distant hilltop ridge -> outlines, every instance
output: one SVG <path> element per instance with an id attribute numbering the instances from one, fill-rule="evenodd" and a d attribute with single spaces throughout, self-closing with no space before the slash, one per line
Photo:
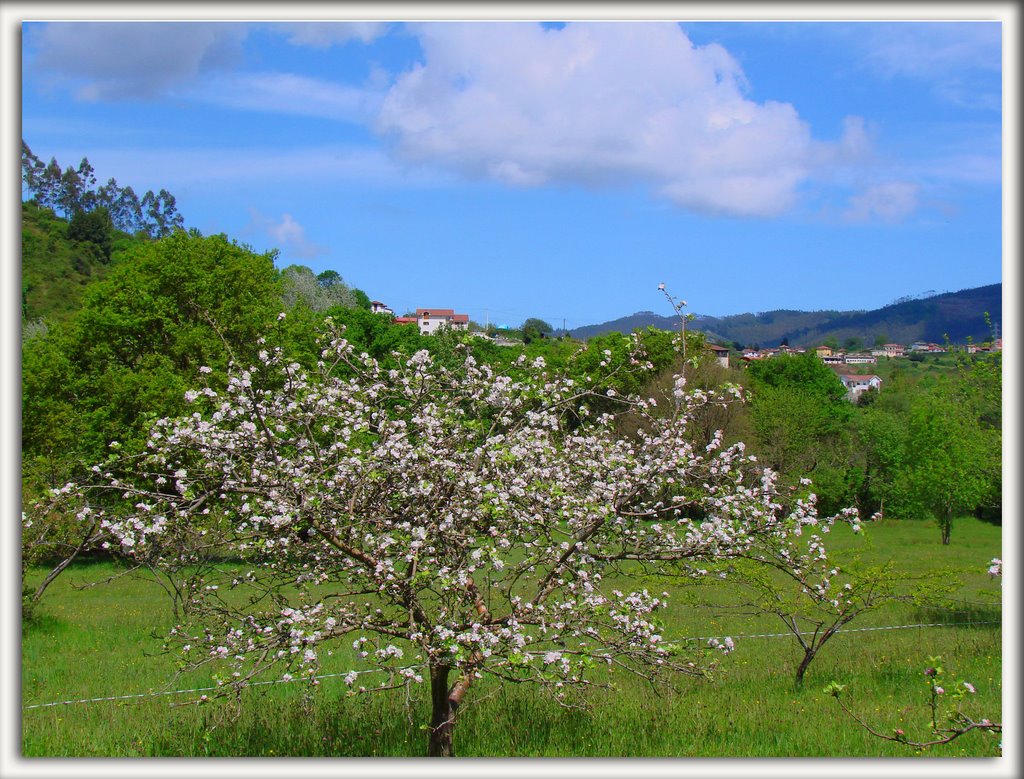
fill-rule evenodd
<path id="1" fill-rule="evenodd" d="M 917 341 L 941 343 L 947 336 L 952 343 L 964 343 L 968 338 L 981 342 L 993 337 L 983 317 L 988 312 L 993 325 L 1002 326 L 1002 284 L 996 284 L 935 295 L 929 297 L 909 296 L 878 309 L 866 311 L 809 311 L 779 310 L 717 317 L 698 315 L 687 327 L 705 332 L 710 340 L 727 344 L 768 347 L 778 346 L 784 341 L 793 346 L 812 347 L 831 337 L 842 343 L 854 337 L 869 345 L 882 335 L 887 342 L 908 344 Z M 638 328 L 653 327 L 664 330 L 678 330 L 680 325 L 679 317 L 658 315 L 650 311 L 643 311 L 604 323 L 580 327 L 570 331 L 570 336 L 584 340 L 603 333 L 615 331 L 628 333 Z"/>

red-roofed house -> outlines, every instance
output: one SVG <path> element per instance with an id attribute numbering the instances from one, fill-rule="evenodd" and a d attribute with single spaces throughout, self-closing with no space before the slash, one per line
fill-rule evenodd
<path id="1" fill-rule="evenodd" d="M 416 315 L 421 334 L 425 335 L 432 334 L 442 327 L 447 327 L 460 330 L 468 330 L 469 317 L 465 314 L 456 314 L 453 309 L 434 309 L 417 308 Z"/>

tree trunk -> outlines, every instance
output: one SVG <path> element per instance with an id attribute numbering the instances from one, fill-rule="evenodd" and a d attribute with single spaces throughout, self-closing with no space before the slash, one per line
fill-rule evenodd
<path id="1" fill-rule="evenodd" d="M 952 515 L 947 515 L 944 519 L 941 526 L 942 536 L 942 544 L 947 546 L 950 542 L 952 519 Z"/>
<path id="2" fill-rule="evenodd" d="M 795 687 L 801 687 L 803 683 L 805 673 L 809 666 L 813 660 L 816 653 L 816 649 L 812 649 L 808 650 L 805 650 L 805 654 L 797 669 L 795 679 Z"/>
<path id="3" fill-rule="evenodd" d="M 432 717 L 427 755 L 433 757 L 454 757 L 453 738 L 454 718 L 456 709 L 449 697 L 448 676 L 451 668 L 446 665 L 437 665 L 430 668 L 432 708 Z"/>

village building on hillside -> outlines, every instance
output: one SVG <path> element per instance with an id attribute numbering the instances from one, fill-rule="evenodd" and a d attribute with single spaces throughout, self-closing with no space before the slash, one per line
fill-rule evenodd
<path id="1" fill-rule="evenodd" d="M 371 301 L 371 312 L 375 313 L 394 314 L 393 310 L 388 307 L 383 302 L 374 300 L 376 301 Z"/>
<path id="2" fill-rule="evenodd" d="M 944 353 L 948 350 L 944 347 L 932 342 L 915 341 L 907 349 L 908 352 L 935 353 Z"/>
<path id="3" fill-rule="evenodd" d="M 1002 351 L 1003 346 L 1001 337 L 990 342 L 976 343 L 969 343 L 963 348 L 967 353 L 972 354 L 983 352 L 998 352 Z"/>
<path id="4" fill-rule="evenodd" d="M 818 356 L 823 358 L 826 357 L 831 357 L 834 353 L 831 347 L 824 345 L 820 345 L 815 347 L 815 351 Z"/>
<path id="5" fill-rule="evenodd" d="M 877 363 L 877 357 L 871 354 L 859 352 L 847 354 L 844 359 L 845 364 L 872 364 Z"/>
<path id="6" fill-rule="evenodd" d="M 458 330 L 468 330 L 469 318 L 467 314 L 456 314 L 453 309 L 434 309 L 417 308 L 416 313 L 416 318 L 421 334 L 426 335 L 432 334 L 443 327 L 449 327 Z"/>
<path id="7" fill-rule="evenodd" d="M 705 345 L 712 353 L 719 364 L 723 367 L 728 368 L 729 366 L 729 356 L 730 350 L 726 347 L 710 343 Z"/>
<path id="8" fill-rule="evenodd" d="M 844 374 L 839 376 L 840 379 L 847 390 L 847 400 L 856 401 L 863 392 L 872 389 L 880 391 L 882 380 L 878 375 L 867 375 Z"/>
<path id="9" fill-rule="evenodd" d="M 790 347 L 786 345 L 761 349 L 755 349 L 751 348 L 745 349 L 742 353 L 742 359 L 748 362 L 753 360 L 770 358 L 779 355 L 797 355 L 805 353 L 806 349 L 797 347 L 797 348 Z"/>

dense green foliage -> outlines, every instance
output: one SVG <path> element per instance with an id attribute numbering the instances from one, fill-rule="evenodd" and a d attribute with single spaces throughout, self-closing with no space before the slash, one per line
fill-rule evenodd
<path id="1" fill-rule="evenodd" d="M 871 371 L 883 377 L 882 391 L 865 393 L 856 404 L 843 399 L 844 390 L 835 373 L 811 355 L 778 357 L 749 364 L 744 382 L 751 389 L 748 411 L 757 452 L 791 481 L 809 475 L 826 511 L 856 504 L 865 517 L 880 511 L 889 517 L 909 519 L 932 517 L 939 523 L 943 541 L 948 542 L 953 515 L 972 512 L 998 523 L 1001 516 L 1001 362 L 999 353 L 968 355 L 961 353 L 910 361 L 904 358 L 883 359 Z"/>
<path id="2" fill-rule="evenodd" d="M 754 440 L 750 442 L 765 463 L 784 476 L 790 485 L 806 475 L 814 480 L 824 509 L 830 513 L 856 502 L 856 491 L 861 479 L 855 458 L 851 459 L 849 425 L 853 412 L 851 404 L 845 400 L 845 389 L 833 371 L 810 351 L 753 362 L 746 369 Z"/>
<path id="3" fill-rule="evenodd" d="M 933 372 L 934 365 L 922 367 L 903 365 L 892 376 L 892 380 L 869 406 L 859 409 L 853 425 L 866 459 L 867 475 L 865 500 L 897 518 L 934 517 L 941 527 L 943 541 L 948 542 L 953 515 L 967 511 L 997 522 L 1001 519 L 1001 362 L 998 352 L 990 355 L 959 356 L 942 372 Z"/>
<path id="4" fill-rule="evenodd" d="M 137 447 L 152 419 L 181 411 L 185 389 L 195 383 L 204 365 L 222 373 L 230 359 L 248 359 L 280 309 L 279 282 L 271 254 L 256 254 L 220 236 L 205 237 L 180 231 L 157 242 L 141 242 L 128 247 L 117 265 L 86 290 L 81 309 L 46 333 L 23 344 L 23 453 L 27 466 L 44 465 L 46 474 L 62 477 L 75 468 L 103 459 L 111 442 Z"/>

